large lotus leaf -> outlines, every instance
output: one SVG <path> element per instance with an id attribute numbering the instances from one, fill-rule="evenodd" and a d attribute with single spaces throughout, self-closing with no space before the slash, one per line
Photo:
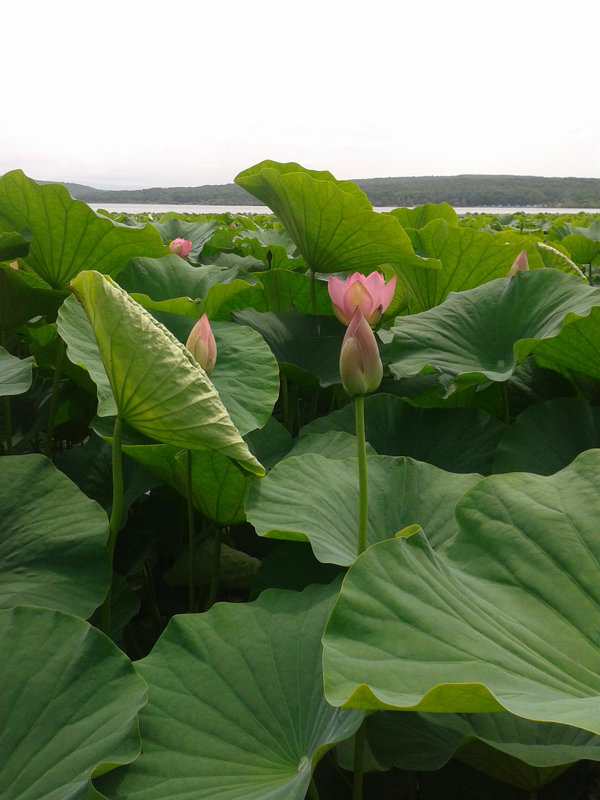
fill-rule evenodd
<path id="1" fill-rule="evenodd" d="M 30 387 L 32 382 L 32 370 L 35 360 L 31 357 L 21 359 L 11 355 L 5 348 L 0 347 L 0 396 L 16 395 L 25 393 Z"/>
<path id="2" fill-rule="evenodd" d="M 415 251 L 424 257 L 440 260 L 442 267 L 440 271 L 415 269 L 413 265 L 402 265 L 398 270 L 410 291 L 410 305 L 413 312 L 427 310 L 442 303 L 449 293 L 469 290 L 494 279 L 506 276 L 514 260 L 523 247 L 517 244 L 509 245 L 496 239 L 493 234 L 464 227 L 454 227 L 443 219 L 435 219 L 421 229 L 410 233 Z"/>
<path id="3" fill-rule="evenodd" d="M 0 330 L 10 330 L 19 326 L 36 316 L 47 315 L 49 319 L 53 320 L 60 305 L 67 296 L 67 292 L 52 289 L 33 273 L 26 273 L 4 264 L 0 264 Z"/>
<path id="4" fill-rule="evenodd" d="M 52 607 L 86 617 L 101 603 L 108 589 L 110 578 L 109 564 L 105 546 L 108 535 L 108 518 L 98 504 L 88 498 L 43 455 L 31 454 L 0 458 L 0 565 L 0 606 L 5 608 L 16 604 Z"/>
<path id="5" fill-rule="evenodd" d="M 263 474 L 262 467 L 251 454 L 231 420 L 212 383 L 188 351 L 173 335 L 112 281 L 93 271 L 78 275 L 71 284 L 90 320 L 120 416 L 134 428 L 158 441 L 187 449 L 214 449 L 235 460 L 251 472 Z"/>
<path id="6" fill-rule="evenodd" d="M 393 216 L 375 213 L 360 197 L 358 188 L 350 189 L 349 182 L 336 182 L 331 176 L 317 177 L 297 165 L 265 161 L 239 174 L 234 180 L 271 208 L 281 220 L 305 261 L 314 272 L 345 272 L 371 270 L 381 264 L 391 264 L 397 268 L 403 266 L 440 268 L 438 262 L 417 257 L 414 252 L 408 235 Z"/>
<path id="7" fill-rule="evenodd" d="M 304 800 L 314 765 L 329 747 L 354 733 L 362 719 L 362 713 L 331 708 L 323 697 L 321 666 L 321 636 L 338 586 L 311 586 L 302 593 L 268 589 L 253 604 L 218 604 L 205 614 L 174 617 L 150 655 L 135 665 L 148 684 L 149 702 L 139 716 L 144 748 L 141 757 L 129 767 L 107 776 L 97 785 L 112 800 L 141 798 L 154 800 L 194 798 L 198 800 Z"/>
<path id="8" fill-rule="evenodd" d="M 13 170 L 0 178 L 0 214 L 19 230 L 29 229 L 33 237 L 25 262 L 54 289 L 64 289 L 75 275 L 82 270 L 93 269 L 109 274 L 116 274 L 133 257 L 143 255 L 155 258 L 164 254 L 165 248 L 157 231 L 152 226 L 133 228 L 116 224 L 95 214 L 87 204 L 71 198 L 66 188 L 58 184 L 39 185 L 19 170 Z"/>
<path id="9" fill-rule="evenodd" d="M 582 265 L 596 264 L 600 262 L 600 241 L 578 233 L 574 233 L 568 235 L 561 240 L 561 244 L 566 247 L 572 258 L 577 264 Z"/>
<path id="10" fill-rule="evenodd" d="M 259 535 L 284 539 L 309 540 L 316 556 L 322 562 L 349 565 L 356 559 L 358 506 L 358 467 L 356 458 L 333 459 L 314 453 L 288 457 L 274 467 L 266 478 L 251 487 L 246 504 L 247 516 Z M 400 457 L 369 455 L 367 459 L 368 474 L 369 512 L 367 527 L 367 543 L 371 544 L 394 536 L 398 531 L 416 523 L 431 533 L 432 544 L 442 546 L 458 531 L 453 512 L 457 501 L 464 493 L 481 479 L 480 475 L 447 473 L 431 465 Z"/>
<path id="11" fill-rule="evenodd" d="M 254 479 L 249 473 L 240 470 L 225 456 L 213 450 L 191 450 L 192 499 L 194 505 L 204 516 L 222 526 L 238 523 L 245 520 L 244 503 L 249 487 Z M 122 446 L 123 452 L 146 469 L 174 488 L 183 496 L 187 496 L 187 451 L 165 444 L 137 444 L 134 439 L 125 434 Z M 108 430 L 103 420 L 97 420 L 94 426 L 97 433 L 108 441 L 112 441 L 112 431 Z"/>
<path id="12" fill-rule="evenodd" d="M 236 244 L 243 249 L 249 251 L 254 257 L 263 262 L 269 270 L 293 270 L 301 268 L 305 271 L 306 265 L 303 259 L 296 256 L 297 251 L 295 246 L 286 230 L 280 229 L 267 229 L 249 230 L 241 232 L 236 240 Z"/>
<path id="13" fill-rule="evenodd" d="M 91 796 L 90 778 L 94 770 L 100 773 L 133 760 L 139 752 L 140 742 L 136 714 L 145 701 L 145 685 L 125 655 L 104 635 L 81 619 L 62 612 L 39 608 L 18 607 L 0 612 L 0 672 L 2 687 L 0 694 L 0 751 L 3 757 L 0 772 L 0 796 L 5 800 L 85 800 Z"/>
<path id="14" fill-rule="evenodd" d="M 224 268 L 213 265 L 193 266 L 176 255 L 169 255 L 162 258 L 133 258 L 118 276 L 118 284 L 129 293 L 144 294 L 156 301 L 164 301 L 177 298 L 185 297 L 193 299 L 204 299 L 213 286 L 231 283 L 241 277 L 249 281 L 251 277 L 238 268 Z"/>
<path id="15" fill-rule="evenodd" d="M 569 726 L 523 719 L 507 712 L 480 714 L 434 714 L 395 711 L 374 713 L 366 719 L 367 751 L 367 768 L 371 770 L 386 770 L 394 767 L 414 771 L 437 770 L 455 756 L 479 770 L 520 788 L 530 791 L 553 779 L 571 764 L 581 759 L 600 760 L 600 738 L 595 734 Z M 337 747 L 338 759 L 344 768 L 352 769 L 352 741 L 348 740 Z"/>
<path id="16" fill-rule="evenodd" d="M 117 408 L 110 382 L 102 360 L 92 326 L 84 309 L 74 296 L 70 295 L 64 302 L 59 310 L 57 322 L 57 329 L 60 336 L 65 343 L 67 356 L 72 363 L 85 369 L 96 385 L 98 400 L 98 414 L 103 417 L 116 416 Z"/>
<path id="17" fill-rule="evenodd" d="M 422 533 L 374 544 L 350 568 L 324 638 L 324 670 L 327 698 L 335 705 L 444 712 L 481 712 L 505 710 L 529 719 L 567 724 L 600 734 L 600 718 L 598 714 L 600 637 L 597 621 L 600 602 L 600 542 L 595 511 L 600 470 L 600 451 L 587 451 L 563 471 L 548 477 L 519 473 L 486 477 L 458 502 L 455 512 L 461 530 L 444 554 L 434 552 Z"/>
<path id="18" fill-rule="evenodd" d="M 334 317 L 325 317 L 296 313 L 256 312 L 253 308 L 233 313 L 235 321 L 253 328 L 263 336 L 283 370 L 299 383 L 318 384 L 327 387 L 340 382 L 339 371 L 339 357 L 345 329 Z"/>
<path id="19" fill-rule="evenodd" d="M 555 338 L 579 317 L 586 317 L 594 306 L 600 306 L 600 291 L 585 285 L 576 277 L 553 270 L 540 269 L 528 272 L 519 271 L 514 277 L 495 280 L 468 291 L 450 294 L 442 305 L 409 317 L 398 318 L 392 329 L 394 338 L 390 346 L 391 371 L 399 378 L 415 375 L 427 368 L 444 373 L 447 391 L 487 380 L 505 381 L 512 375 L 517 365 L 530 353 L 536 350 L 541 340 Z"/>
<path id="20" fill-rule="evenodd" d="M 542 366 L 553 369 L 569 377 L 573 371 L 583 373 L 596 379 L 600 378 L 600 349 L 598 345 L 600 338 L 600 308 L 596 307 L 591 310 L 589 315 L 580 319 L 569 320 L 570 324 L 562 330 L 560 336 L 553 338 L 547 339 L 539 343 L 535 351 L 535 360 Z"/>
<path id="21" fill-rule="evenodd" d="M 382 393 L 365 397 L 365 417 L 366 439 L 380 455 L 401 455 L 432 464 L 447 471 L 459 473 L 475 472 L 485 474 L 491 473 L 495 450 L 506 425 L 484 413 L 470 408 L 443 409 L 439 408 L 416 408 L 404 402 L 401 398 Z M 303 435 L 338 430 L 354 434 L 355 428 L 354 404 L 350 403 L 341 409 L 311 422 L 302 428 L 300 439 Z"/>
<path id="22" fill-rule="evenodd" d="M 171 218 L 151 223 L 159 232 L 163 241 L 165 243 L 177 238 L 183 238 L 193 243 L 188 257 L 192 260 L 197 260 L 206 242 L 208 242 L 218 227 L 218 221 L 214 219 L 205 222 L 197 221 L 188 221 L 173 217 Z"/>
<path id="23" fill-rule="evenodd" d="M 520 414 L 516 421 L 506 429 L 499 443 L 494 462 L 494 472 L 499 473 L 523 471 L 544 475 L 550 475 L 564 468 L 575 459 L 578 454 L 588 449 L 600 447 L 600 408 L 590 405 L 586 400 L 575 398 L 559 398 L 531 406 Z"/>
<path id="24" fill-rule="evenodd" d="M 264 309 L 253 306 L 258 310 L 281 312 L 293 311 L 301 313 L 312 313 L 311 296 L 311 281 L 307 275 L 285 270 L 271 270 L 260 275 L 260 279 L 264 301 Z M 332 306 L 326 283 L 318 279 L 314 284 L 316 304 L 316 314 L 321 315 L 332 315 Z"/>
<path id="25" fill-rule="evenodd" d="M 334 184 L 341 190 L 350 194 L 361 208 L 372 211 L 372 206 L 366 194 L 354 182 L 347 180 L 337 180 L 332 173 L 326 170 L 310 170 L 295 162 L 282 163 L 270 160 L 265 160 L 239 173 L 235 180 L 253 195 L 262 199 L 262 195 L 268 195 L 271 199 L 276 200 L 276 195 L 271 187 L 269 179 L 263 175 L 265 170 L 271 170 L 281 175 L 286 175 L 292 173 L 302 173 L 315 180 Z M 263 201 L 274 210 L 272 205 Z"/>
<path id="26" fill-rule="evenodd" d="M 27 255 L 29 248 L 29 242 L 21 233 L 14 232 L 4 232 L 0 233 L 0 262 L 10 261 Z"/>
<path id="27" fill-rule="evenodd" d="M 429 203 L 411 208 L 399 208 L 393 209 L 390 213 L 399 221 L 403 228 L 420 229 L 424 227 L 433 220 L 438 219 L 443 219 L 450 225 L 457 228 L 459 223 L 458 215 L 451 205 L 445 202 L 439 203 Z"/>

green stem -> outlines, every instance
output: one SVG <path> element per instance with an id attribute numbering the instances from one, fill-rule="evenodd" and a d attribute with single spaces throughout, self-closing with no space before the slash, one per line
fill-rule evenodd
<path id="1" fill-rule="evenodd" d="M 52 385 L 52 391 L 50 401 L 47 428 L 46 432 L 45 455 L 49 458 L 53 457 L 54 446 L 53 438 L 57 408 L 58 408 L 58 393 L 60 382 L 65 351 L 65 345 L 63 340 L 59 336 L 57 346 L 57 350 L 55 367 Z"/>
<path id="2" fill-rule="evenodd" d="M 117 415 L 114 426 L 112 446 L 112 470 L 113 488 L 112 505 L 107 546 L 112 580 L 112 569 L 115 547 L 123 509 L 123 478 L 121 441 L 122 443 L 122 419 Z M 100 628 L 107 636 L 111 636 L 111 590 L 110 585 L 107 595 L 99 609 L 99 616 Z"/>
<path id="3" fill-rule="evenodd" d="M 281 374 L 280 378 L 281 390 L 281 405 L 282 423 L 289 431 L 289 421 L 288 417 L 289 413 L 288 379 L 285 375 Z"/>
<path id="4" fill-rule="evenodd" d="M 354 737 L 354 764 L 353 773 L 352 800 L 362 800 L 363 788 L 363 771 L 365 728 L 365 721 L 364 719 Z"/>
<path id="5" fill-rule="evenodd" d="M 162 633 L 163 627 L 159 608 L 158 607 L 156 596 L 155 584 L 151 568 L 146 560 L 143 566 L 144 587 L 146 592 L 147 599 L 150 606 L 151 614 L 155 628 L 155 631 L 158 636 Z"/>
<path id="6" fill-rule="evenodd" d="M 308 791 L 308 800 L 319 800 L 319 794 L 313 777 L 311 780 Z"/>
<path id="7" fill-rule="evenodd" d="M 308 272 L 310 279 L 310 290 L 311 312 L 314 316 L 317 314 L 316 284 L 316 279 L 314 269 L 309 269 Z"/>
<path id="8" fill-rule="evenodd" d="M 405 772 L 407 780 L 407 786 L 408 796 L 409 800 L 416 800 L 417 796 L 415 784 L 415 777 L 413 771 L 407 769 Z"/>
<path id="9" fill-rule="evenodd" d="M 355 397 L 355 421 L 357 444 L 358 474 L 359 482 L 359 506 L 358 523 L 357 546 L 357 554 L 359 555 L 366 549 L 367 531 L 368 507 L 368 488 L 365 432 L 364 411 L 364 395 L 359 395 Z"/>
<path id="10" fill-rule="evenodd" d="M 214 604 L 217 598 L 220 567 L 221 543 L 221 530 L 217 527 L 215 531 L 213 543 L 213 555 L 211 563 L 210 586 L 205 610 L 208 611 Z"/>
<path id="11" fill-rule="evenodd" d="M 507 383 L 505 381 L 501 383 L 502 403 L 502 408 L 503 420 L 506 424 L 510 424 L 510 418 L 509 405 Z"/>
<path id="12" fill-rule="evenodd" d="M 192 450 L 186 450 L 186 490 L 187 510 L 188 532 L 188 602 L 189 612 L 193 613 L 195 609 L 195 526 L 192 483 Z"/>
<path id="13" fill-rule="evenodd" d="M 4 420 L 5 435 L 6 447 L 6 454 L 10 455 L 12 452 L 12 436 L 11 417 L 10 398 L 7 394 L 3 399 L 4 413 L 3 412 Z M 0 345 L 8 351 L 7 333 L 3 330 L 0 335 Z"/>

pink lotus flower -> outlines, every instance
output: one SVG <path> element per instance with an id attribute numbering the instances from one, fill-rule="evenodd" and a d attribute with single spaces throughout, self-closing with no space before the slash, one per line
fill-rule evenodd
<path id="1" fill-rule="evenodd" d="M 395 275 L 386 285 L 384 276 L 377 272 L 373 272 L 367 276 L 357 273 L 349 276 L 345 282 L 334 276 L 328 280 L 328 289 L 332 302 L 334 312 L 337 319 L 345 325 L 349 324 L 356 309 L 359 308 L 369 325 L 375 325 L 380 320 L 383 313 L 391 303 L 394 293 L 396 282 Z"/>
<path id="2" fill-rule="evenodd" d="M 529 267 L 527 255 L 525 250 L 522 250 L 515 259 L 508 273 L 507 272 L 507 277 L 512 277 L 519 271 L 527 271 L 530 269 Z"/>
<path id="3" fill-rule="evenodd" d="M 186 347 L 192 354 L 198 363 L 208 375 L 212 372 L 216 362 L 217 352 L 217 346 L 206 314 L 204 314 L 195 325 L 190 333 L 186 343 Z"/>
<path id="4" fill-rule="evenodd" d="M 355 311 L 345 334 L 340 354 L 340 376 L 345 390 L 350 396 L 363 395 L 376 391 L 381 382 L 383 370 L 375 335 L 358 306 Z"/>
<path id="5" fill-rule="evenodd" d="M 182 258 L 187 258 L 192 247 L 192 241 L 181 238 L 175 238 L 169 245 L 171 253 L 179 255 Z"/>

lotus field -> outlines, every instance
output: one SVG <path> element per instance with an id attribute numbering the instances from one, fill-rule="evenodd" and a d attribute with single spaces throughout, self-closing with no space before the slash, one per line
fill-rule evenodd
<path id="1" fill-rule="evenodd" d="M 0 177 L 0 796 L 4 800 L 294 800 L 592 797 L 600 750 L 600 222 L 591 215 L 458 215 L 445 203 L 377 214 L 355 184 L 295 165 L 266 161 L 239 174 L 235 180 L 275 215 L 119 215 L 93 211 L 58 185 L 39 185 L 18 170 Z"/>

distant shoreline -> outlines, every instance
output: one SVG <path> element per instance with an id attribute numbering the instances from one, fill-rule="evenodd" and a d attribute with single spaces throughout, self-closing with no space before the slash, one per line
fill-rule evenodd
<path id="1" fill-rule="evenodd" d="M 427 203 L 447 202 L 454 207 L 561 208 L 596 209 L 600 207 L 600 178 L 552 178 L 529 176 L 491 175 L 460 175 L 456 176 L 434 176 L 358 179 L 354 181 L 365 193 L 374 207 L 410 207 Z M 187 205 L 260 206 L 255 198 L 235 183 L 192 187 L 158 187 L 134 190 L 103 190 L 79 184 L 63 182 L 71 196 L 89 203 L 118 203 Z"/>

